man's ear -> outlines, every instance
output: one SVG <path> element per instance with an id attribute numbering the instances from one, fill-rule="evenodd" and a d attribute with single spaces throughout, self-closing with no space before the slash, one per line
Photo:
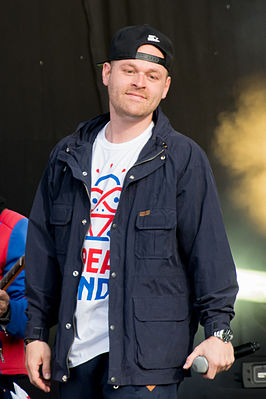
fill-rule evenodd
<path id="1" fill-rule="evenodd" d="M 169 90 L 171 82 L 171 78 L 169 75 L 166 79 L 165 86 L 163 92 L 162 99 L 165 99 Z"/>
<path id="2" fill-rule="evenodd" d="M 103 65 L 102 70 L 102 80 L 104 85 L 107 86 L 108 86 L 109 79 L 111 68 L 111 64 L 107 62 L 106 61 Z"/>

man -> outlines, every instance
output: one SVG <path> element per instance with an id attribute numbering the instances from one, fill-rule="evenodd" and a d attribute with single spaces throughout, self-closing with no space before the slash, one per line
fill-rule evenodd
<path id="1" fill-rule="evenodd" d="M 75 133 L 64 139 L 55 147 L 39 187 L 31 213 L 27 247 L 27 289 L 29 321 L 26 334 L 27 366 L 31 381 L 46 392 L 50 389 L 50 349 L 47 343 L 50 327 L 58 322 L 54 353 L 53 377 L 60 382 L 61 398 L 97 399 L 126 398 L 176 398 L 178 386 L 188 371 L 195 357 L 202 354 L 210 361 L 206 378 L 213 378 L 217 373 L 230 367 L 234 360 L 230 326 L 237 289 L 235 270 L 225 233 L 213 178 L 206 156 L 194 142 L 175 131 L 158 107 L 161 100 L 166 97 L 171 82 L 170 73 L 173 57 L 172 42 L 164 35 L 147 25 L 123 28 L 116 33 L 111 43 L 109 58 L 103 65 L 102 75 L 103 83 L 108 89 L 110 113 L 81 124 Z M 206 339 L 192 352 L 193 340 L 199 320 L 205 329 Z"/>
<path id="2" fill-rule="evenodd" d="M 23 270 L 10 285 L 6 291 L 0 289 L 0 398 L 11 398 L 8 390 L 13 390 L 13 383 L 19 375 L 26 375 L 24 345 L 24 333 L 27 319 L 25 314 L 26 304 L 24 280 L 24 272 Z M 5 200 L 0 196 L 0 280 L 2 280 L 3 276 L 9 271 L 16 262 L 25 252 L 25 248 L 28 220 L 23 216 L 13 211 L 6 208 Z"/>

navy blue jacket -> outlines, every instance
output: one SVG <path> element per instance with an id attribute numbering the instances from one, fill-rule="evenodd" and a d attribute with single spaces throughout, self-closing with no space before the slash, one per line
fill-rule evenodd
<path id="1" fill-rule="evenodd" d="M 133 385 L 166 384 L 180 381 L 184 374 L 182 367 L 187 356 L 191 349 L 198 322 L 202 323 L 207 338 L 216 330 L 228 328 L 234 314 L 233 307 L 237 290 L 236 274 L 223 223 L 213 176 L 205 154 L 192 140 L 176 132 L 159 109 L 154 114 L 155 125 L 152 136 L 141 152 L 137 161 L 126 175 L 117 211 L 112 224 L 110 242 L 109 323 L 113 326 L 110 330 L 109 383 L 117 385 Z M 83 241 L 90 224 L 90 178 L 92 145 L 97 134 L 109 119 L 109 115 L 103 115 L 80 125 L 76 132 L 60 141 L 51 153 L 50 159 L 39 186 L 30 216 L 26 255 L 26 290 L 28 301 L 28 322 L 25 337 L 47 341 L 50 327 L 58 323 L 54 352 L 54 378 L 65 382 L 69 376 L 67 356 L 75 335 L 75 321 L 74 316 L 78 286 L 83 264 L 81 256 Z"/>

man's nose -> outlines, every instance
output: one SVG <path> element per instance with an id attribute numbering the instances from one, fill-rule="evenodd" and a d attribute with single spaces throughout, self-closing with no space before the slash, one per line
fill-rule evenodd
<path id="1" fill-rule="evenodd" d="M 146 81 L 145 77 L 143 73 L 136 73 L 134 76 L 133 81 L 133 85 L 139 88 L 144 88 L 146 85 Z"/>

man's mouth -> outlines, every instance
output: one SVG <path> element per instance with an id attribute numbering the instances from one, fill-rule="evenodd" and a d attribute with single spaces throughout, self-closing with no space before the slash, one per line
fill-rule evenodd
<path id="1" fill-rule="evenodd" d="M 146 99 L 147 97 L 143 94 L 136 92 L 126 92 L 126 95 L 142 99 Z"/>

